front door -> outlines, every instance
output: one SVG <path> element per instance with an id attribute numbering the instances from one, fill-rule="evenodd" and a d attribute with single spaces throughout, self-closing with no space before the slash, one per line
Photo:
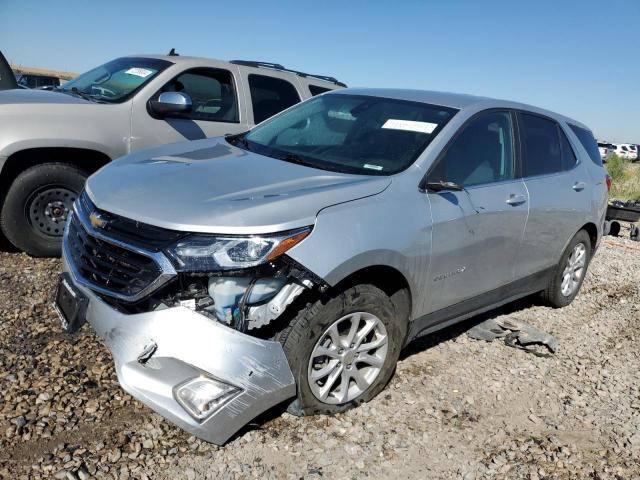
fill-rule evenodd
<path id="1" fill-rule="evenodd" d="M 513 281 L 515 259 L 520 246 L 528 215 L 528 194 L 523 181 L 515 178 L 515 155 L 512 113 L 492 110 L 477 115 L 466 124 L 427 174 L 429 182 L 445 181 L 462 185 L 465 190 L 428 193 L 432 214 L 432 250 L 428 292 L 430 300 L 429 312 L 433 312 L 481 295 Z"/>
<path id="2" fill-rule="evenodd" d="M 132 115 L 131 151 L 163 144 L 189 140 L 195 140 L 243 132 L 249 129 L 249 124 L 240 108 L 238 96 L 239 85 L 236 81 L 232 72 L 224 69 L 210 68 L 195 68 L 184 71 L 165 84 L 159 91 L 149 98 L 139 96 L 134 99 Z M 190 113 L 174 117 L 162 118 L 154 115 L 147 107 L 148 99 L 156 100 L 161 93 L 170 91 L 184 92 L 191 98 L 193 107 Z"/>

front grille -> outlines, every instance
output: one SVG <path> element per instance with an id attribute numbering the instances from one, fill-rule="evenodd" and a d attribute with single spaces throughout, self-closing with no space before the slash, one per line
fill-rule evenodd
<path id="1" fill-rule="evenodd" d="M 147 224 L 98 209 L 89 198 L 87 193 L 84 190 L 79 197 L 77 203 L 78 212 L 86 218 L 92 213 L 98 213 L 106 222 L 105 227 L 101 229 L 104 234 L 110 237 L 130 245 L 138 247 L 148 251 L 156 252 L 174 243 L 179 239 L 185 236 L 185 233 L 166 229 L 159 227 Z"/>
<path id="2" fill-rule="evenodd" d="M 73 215 L 68 226 L 65 242 L 65 250 L 76 273 L 87 286 L 107 295 L 126 300 L 136 300 L 140 294 L 157 282 L 162 273 L 161 269 L 154 259 L 150 257 L 119 246 L 99 238 L 87 231 L 77 216 Z"/>

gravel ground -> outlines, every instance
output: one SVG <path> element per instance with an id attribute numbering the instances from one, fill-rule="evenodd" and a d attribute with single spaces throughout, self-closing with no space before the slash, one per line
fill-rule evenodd
<path id="1" fill-rule="evenodd" d="M 407 349 L 388 388 L 370 403 L 335 417 L 322 416 L 298 418 L 277 410 L 239 433 L 223 448 L 192 438 L 124 393 L 118 386 L 109 355 L 88 327 L 72 337 L 62 332 L 50 303 L 59 265 L 57 260 L 32 259 L 22 254 L 0 252 L 0 478 L 169 478 L 408 478 L 563 478 L 624 479 L 640 478 L 640 389 L 638 341 L 640 322 L 640 243 L 608 237 L 594 260 L 580 295 L 570 307 L 558 311 L 537 305 L 528 298 L 485 316 L 505 316 L 527 322 L 556 336 L 561 346 L 554 356 L 540 356 L 508 347 L 499 341 L 488 343 L 471 340 L 464 332 L 483 319 L 479 317 L 416 342 Z"/>

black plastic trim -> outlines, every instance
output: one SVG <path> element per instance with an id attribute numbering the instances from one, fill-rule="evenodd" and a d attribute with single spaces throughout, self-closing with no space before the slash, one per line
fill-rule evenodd
<path id="1" fill-rule="evenodd" d="M 554 266 L 477 296 L 450 306 L 422 316 L 414 320 L 410 324 L 406 344 L 417 338 L 431 333 L 479 314 L 501 306 L 523 297 L 543 290 L 547 287 L 548 283 L 556 268 Z"/>

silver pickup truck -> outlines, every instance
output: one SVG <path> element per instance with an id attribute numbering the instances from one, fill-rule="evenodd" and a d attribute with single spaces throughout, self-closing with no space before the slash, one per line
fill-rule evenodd
<path id="1" fill-rule="evenodd" d="M 295 71 L 273 63 L 245 61 L 225 61 L 179 56 L 172 51 L 169 55 L 137 55 L 116 59 L 83 74 L 54 91 L 26 90 L 6 90 L 0 92 L 0 230 L 15 247 L 35 256 L 58 255 L 65 220 L 87 177 L 113 159 L 140 149 L 175 142 L 240 133 L 285 109 L 312 96 L 344 86 L 334 78 Z"/>

